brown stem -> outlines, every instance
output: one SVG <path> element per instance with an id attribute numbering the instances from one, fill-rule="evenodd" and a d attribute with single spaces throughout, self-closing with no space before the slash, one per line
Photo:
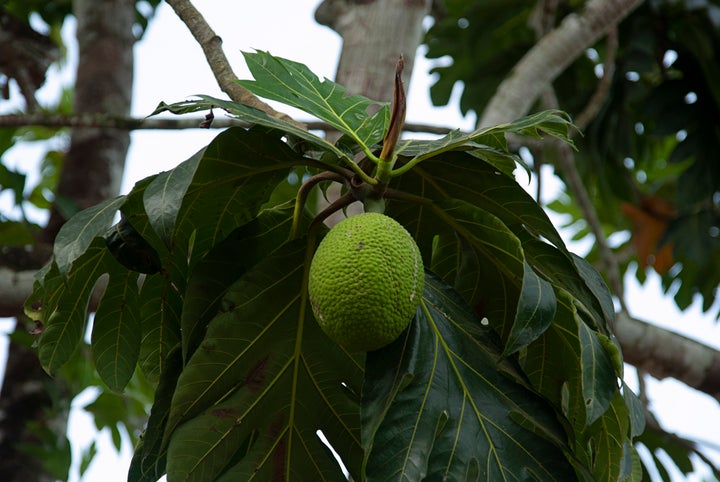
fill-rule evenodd
<path id="1" fill-rule="evenodd" d="M 310 225 L 309 230 L 313 229 L 334 213 L 356 201 L 354 194 L 351 192 L 346 193 L 331 203 L 313 219 Z"/>
<path id="2" fill-rule="evenodd" d="M 236 82 L 237 78 L 230 65 L 222 49 L 222 40 L 212 29 L 201 14 L 189 0 L 166 0 L 187 27 L 201 47 L 211 69 L 220 87 L 232 100 L 261 110 L 271 116 L 299 124 L 286 114 L 277 111 L 259 99 L 249 91 Z"/>

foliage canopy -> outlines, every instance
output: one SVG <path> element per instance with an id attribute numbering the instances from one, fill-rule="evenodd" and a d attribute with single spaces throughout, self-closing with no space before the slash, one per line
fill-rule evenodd
<path id="1" fill-rule="evenodd" d="M 136 449 L 129 476 L 132 481 L 154 481 L 166 472 L 170 480 L 347 480 L 324 437 L 355 480 L 418 480 L 423 477 L 457 480 L 640 480 L 640 463 L 631 441 L 643 431 L 644 417 L 634 394 L 622 383 L 622 356 L 610 330 L 614 305 L 599 275 L 587 262 L 569 252 L 543 210 L 512 177 L 519 159 L 508 151 L 504 135 L 554 136 L 569 142 L 570 123 L 562 112 L 549 111 L 468 134 L 455 131 L 437 140 L 390 140 L 402 127 L 398 95 L 393 108 L 347 92 L 333 81 L 321 81 L 302 64 L 258 52 L 244 54 L 255 80 L 241 82 L 255 94 L 299 108 L 331 125 L 343 135 L 336 143 L 247 106 L 209 97 L 159 106 L 156 112 L 183 113 L 219 109 L 254 126 L 229 128 L 179 166 L 138 182 L 131 192 L 81 212 L 64 225 L 55 244 L 53 261 L 40 273 L 25 311 L 43 327 L 37 345 L 44 368 L 54 373 L 73 357 L 87 328 L 87 308 L 96 285 L 106 280 L 92 328 L 92 359 L 102 380 L 113 390 L 122 390 L 139 371 L 157 387 L 148 425 Z M 340 208 L 355 199 L 386 202 L 385 213 L 401 222 L 416 239 L 428 270 L 422 302 L 410 327 L 391 345 L 363 356 L 349 353 L 326 338 L 314 320 L 307 299 L 307 272 L 312 254 L 325 229 L 309 195 L 323 192 L 331 182 L 341 182 L 345 194 L 330 208 Z M 111 226 L 119 210 L 122 219 Z"/>

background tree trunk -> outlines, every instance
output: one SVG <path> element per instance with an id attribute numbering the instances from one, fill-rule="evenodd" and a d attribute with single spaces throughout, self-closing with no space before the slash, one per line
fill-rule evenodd
<path id="1" fill-rule="evenodd" d="M 368 1 L 338 0 L 326 0 L 316 9 L 315 17 L 318 23 L 328 26 L 340 34 L 343 39 L 343 43 L 335 78 L 336 82 L 346 87 L 348 92 L 363 95 L 371 99 L 386 102 L 392 101 L 397 60 L 402 54 L 404 61 L 403 79 L 406 91 L 409 87 L 417 49 L 423 38 L 422 20 L 429 14 L 432 0 L 372 0 Z M 327 225 L 333 225 L 344 217 L 342 213 L 335 213 L 326 220 Z M 327 196 L 331 199 L 339 197 L 340 187 L 333 186 L 328 189 Z M 360 203 L 356 202 L 347 208 L 348 214 L 361 212 Z M 337 139 L 336 132 L 327 133 L 328 139 Z"/>
<path id="2" fill-rule="evenodd" d="M 0 398 L 0 479 L 4 482 L 44 482 L 63 477 L 63 473 L 50 473 L 46 468 L 55 462 L 23 451 L 22 444 L 48 444 L 63 448 L 67 443 L 65 436 L 70 401 L 72 397 L 61 378 L 51 380 L 40 366 L 35 351 L 27 347 L 27 334 L 31 328 L 18 321 L 9 349 L 7 369 Z M 79 56 L 75 94 L 75 113 L 109 113 L 119 115 L 129 115 L 132 93 L 134 36 L 132 30 L 135 19 L 134 0 L 75 0 L 74 7 L 77 25 Z M 57 192 L 57 201 L 40 243 L 51 243 L 70 212 L 62 207 L 71 204 L 81 210 L 118 194 L 130 138 L 127 130 L 83 128 L 73 130 L 70 148 L 65 159 Z M 57 434 L 54 441 L 41 436 L 49 433 Z M 64 467 L 62 461 L 56 467 Z M 31 269 L 39 266 L 24 267 Z"/>

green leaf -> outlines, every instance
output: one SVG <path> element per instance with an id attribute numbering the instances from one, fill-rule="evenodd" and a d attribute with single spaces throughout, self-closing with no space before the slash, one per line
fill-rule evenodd
<path id="1" fill-rule="evenodd" d="M 537 275 L 525 260 L 521 293 L 514 322 L 503 352 L 507 356 L 527 346 L 545 332 L 554 319 L 556 311 L 556 298 L 551 284 Z"/>
<path id="2" fill-rule="evenodd" d="M 521 297 L 526 296 L 524 303 L 535 304 L 531 299 L 540 294 L 536 291 L 521 294 L 524 258 L 520 242 L 507 227 L 498 218 L 479 208 L 454 198 L 437 203 L 442 210 L 442 217 L 474 251 L 472 258 L 477 264 L 463 263 L 462 268 L 474 274 L 476 298 L 468 300 L 473 306 L 482 305 L 483 313 L 505 338 L 518 318 L 517 306 Z M 465 276 L 461 271 L 459 276 Z"/>
<path id="3" fill-rule="evenodd" d="M 161 268 L 161 262 L 157 252 L 142 236 L 133 226 L 124 214 L 120 221 L 110 228 L 110 230 L 105 234 L 105 238 L 108 248 L 117 261 L 128 269 L 139 273 L 152 274 L 157 273 Z"/>
<path id="4" fill-rule="evenodd" d="M 202 149 L 191 157 L 171 170 L 158 174 L 144 189 L 143 200 L 149 223 L 160 238 L 169 248 L 172 244 L 175 227 L 176 219 L 184 197 L 206 149 Z"/>
<path id="5" fill-rule="evenodd" d="M 632 471 L 632 466 L 624 463 L 632 449 L 626 442 L 629 428 L 629 420 L 624 400 L 619 391 L 616 390 L 607 410 L 589 427 L 579 442 L 591 450 L 593 463 L 592 470 L 596 480 L 617 480 L 627 477 Z"/>
<path id="6" fill-rule="evenodd" d="M 327 141 L 324 137 L 318 136 L 300 126 L 278 118 L 270 116 L 261 110 L 238 103 L 205 95 L 198 95 L 199 100 L 188 100 L 171 104 L 161 103 L 151 115 L 155 115 L 167 111 L 177 114 L 182 114 L 200 111 L 205 111 L 217 107 L 224 109 L 228 114 L 246 122 L 270 128 L 282 133 L 287 133 L 316 147 L 323 151 L 332 152 L 338 160 L 343 158 L 351 163 L 351 159 L 346 152 Z"/>
<path id="7" fill-rule="evenodd" d="M 91 340 L 91 344 L 94 364 L 101 378 L 112 390 L 121 391 L 127 384 L 134 373 L 140 350 L 141 336 L 141 326 L 139 322 L 138 281 L 137 273 L 127 272 L 123 274 L 112 274 L 94 318 Z"/>
<path id="8" fill-rule="evenodd" d="M 499 159 L 504 159 L 499 165 L 501 171 L 507 173 L 508 161 L 523 162 L 517 157 L 508 152 L 505 135 L 509 133 L 539 138 L 545 133 L 573 145 L 569 135 L 572 125 L 568 116 L 563 112 L 555 110 L 549 110 L 526 116 L 506 124 L 480 129 L 467 134 L 456 130 L 439 139 L 430 141 L 418 141 L 410 140 L 399 143 L 396 152 L 407 158 L 412 158 L 407 161 L 408 166 L 398 170 L 402 172 L 419 163 L 454 150 L 470 150 L 479 157 L 486 158 L 492 164 Z"/>
<path id="9" fill-rule="evenodd" d="M 554 412 L 543 400 L 524 385 L 520 372 L 500 356 L 500 350 L 490 331 L 482 328 L 476 316 L 455 293 L 434 276 L 428 273 L 423 302 L 413 323 L 401 338 L 387 347 L 368 354 L 363 399 L 363 444 L 366 450 L 366 480 L 396 481 L 405 480 L 575 480 L 575 472 L 564 455 L 566 434 L 558 423 Z"/>
<path id="10" fill-rule="evenodd" d="M 193 269 L 185 292 L 181 321 L 183 352 L 183 359 L 187 360 L 192 355 L 203 339 L 207 325 L 217 312 L 229 286 L 243 273 L 277 249 L 288 240 L 292 222 L 293 202 L 288 204 L 264 210 L 252 221 L 233 232 L 221 243 L 215 246 Z"/>
<path id="11" fill-rule="evenodd" d="M 384 137 L 389 121 L 389 109 L 387 104 L 374 101 L 360 95 L 348 95 L 344 87 L 327 79 L 321 80 L 303 64 L 273 56 L 266 52 L 258 51 L 254 53 L 243 52 L 247 64 L 255 80 L 240 80 L 240 84 L 258 96 L 277 101 L 304 111 L 330 124 L 340 132 L 351 137 L 358 145 L 370 147 L 380 142 Z M 378 112 L 370 116 L 369 109 L 379 108 Z"/>
<path id="12" fill-rule="evenodd" d="M 556 291 L 557 309 L 553 323 L 535 342 L 528 346 L 522 360 L 524 371 L 535 389 L 553 404 L 557 410 L 563 412 L 573 426 L 586 426 L 585 405 L 581 396 L 582 386 L 581 345 L 579 335 L 579 320 L 572 296 L 561 288 Z M 565 389 L 569 391 L 569 399 L 563 400 L 562 393 Z"/>
<path id="13" fill-rule="evenodd" d="M 110 225 L 117 211 L 125 201 L 125 195 L 102 202 L 78 213 L 67 221 L 61 228 L 56 238 L 53 250 L 54 260 L 58 267 L 59 272 L 65 277 L 74 261 L 79 257 L 84 254 L 94 240 L 106 232 Z"/>
<path id="14" fill-rule="evenodd" d="M 0 164 L 0 190 L 7 189 L 13 190 L 14 196 L 14 201 L 16 205 L 20 205 L 23 201 L 26 179 L 26 175 L 8 168 L 4 164 Z"/>
<path id="15" fill-rule="evenodd" d="M 167 452 L 162 449 L 162 443 L 163 433 L 167 419 L 173 394 L 175 390 L 178 378 L 182 370 L 182 355 L 179 347 L 168 354 L 165 364 L 161 373 L 147 424 L 139 443 L 135 448 L 128 475 L 128 481 L 137 482 L 156 482 L 166 474 L 166 460 Z"/>
<path id="16" fill-rule="evenodd" d="M 586 286 L 591 290 L 595 298 L 599 301 L 604 317 L 605 325 L 601 328 L 611 331 L 610 328 L 614 319 L 614 306 L 610 292 L 600 274 L 584 259 L 572 253 L 571 256 L 579 274 L 585 282 Z"/>
<path id="17" fill-rule="evenodd" d="M 153 382 L 157 382 L 164 369 L 169 354 L 174 347 L 180 343 L 180 315 L 182 304 L 182 298 L 176 286 L 163 276 L 156 274 L 145 278 L 140 294 L 140 321 L 142 328 L 142 335 L 139 358 L 140 367 L 147 378 Z"/>
<path id="18" fill-rule="evenodd" d="M 293 168 L 306 162 L 275 134 L 256 129 L 231 128 L 218 135 L 206 148 L 182 200 L 182 204 L 177 215 L 173 236 L 175 248 L 180 250 L 176 256 L 190 249 L 185 243 L 193 239 L 190 254 L 193 260 L 200 259 L 208 250 L 221 241 L 233 230 L 256 217 L 261 207 L 269 198 L 276 186 L 285 179 Z"/>
<path id="19" fill-rule="evenodd" d="M 646 425 L 646 421 L 645 408 L 638 397 L 623 381 L 622 384 L 622 391 L 630 418 L 630 425 L 631 431 L 630 436 L 633 440 L 644 432 Z"/>
<path id="20" fill-rule="evenodd" d="M 606 350 L 596 334 L 587 324 L 580 322 L 580 337 L 582 349 L 581 360 L 583 367 L 583 394 L 586 406 L 586 423 L 590 425 L 607 410 L 614 397 L 618 392 L 618 383 L 614 368 Z"/>
<path id="21" fill-rule="evenodd" d="M 347 354 L 325 336 L 315 321 L 306 299 L 304 276 L 306 241 L 289 243 L 262 260 L 243 274 L 229 290 L 222 302 L 225 309 L 209 322 L 204 340 L 189 360 L 178 382 L 166 428 L 168 480 L 293 480 L 290 474 L 309 480 L 346 480 L 335 459 L 316 433 L 320 429 L 341 457 L 354 477 L 358 478 L 361 458 L 358 397 L 362 376 L 362 359 Z"/>
<path id="22" fill-rule="evenodd" d="M 563 252 L 568 253 L 563 240 L 544 211 L 530 195 L 513 179 L 505 175 L 491 164 L 466 152 L 458 151 L 451 151 L 426 160 L 391 183 L 390 187 L 438 201 L 450 198 L 460 199 L 491 213 L 501 220 L 518 235 L 527 230 L 542 236 Z M 408 162 L 407 158 L 401 158 L 398 163 Z"/>
<path id="23" fill-rule="evenodd" d="M 67 276 L 67 283 L 62 283 L 62 276 L 54 263 L 43 282 L 52 289 L 43 291 L 47 301 L 43 307 L 47 317 L 42 335 L 39 340 L 38 355 L 45 370 L 52 373 L 68 361 L 83 338 L 87 319 L 87 309 L 90 296 L 99 277 L 110 270 L 108 261 L 112 260 L 101 239 L 96 239 L 73 263 Z"/>
<path id="24" fill-rule="evenodd" d="M 604 283 L 598 283 L 598 276 L 589 264 L 572 253 L 568 256 L 551 245 L 525 231 L 520 237 L 527 260 L 537 272 L 557 286 L 572 294 L 577 305 L 590 315 L 584 319 L 598 329 L 604 329 L 614 313 L 606 311 L 612 307 L 612 302 Z"/>
<path id="25" fill-rule="evenodd" d="M 3 220 L 0 216 L 0 246 L 21 246 L 33 244 L 34 240 L 31 229 L 32 225 L 25 222 Z"/>

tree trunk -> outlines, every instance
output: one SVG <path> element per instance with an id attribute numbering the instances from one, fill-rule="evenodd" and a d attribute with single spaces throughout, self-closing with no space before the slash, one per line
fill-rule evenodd
<path id="1" fill-rule="evenodd" d="M 346 87 L 350 93 L 358 93 L 379 101 L 392 101 L 395 70 L 396 63 L 400 55 L 404 56 L 405 67 L 403 78 L 407 89 L 413 67 L 416 51 L 422 39 L 422 20 L 430 12 L 431 0 L 371 0 L 367 1 L 337 0 L 325 0 L 318 8 L 315 15 L 317 21 L 332 28 L 342 36 L 343 44 L 335 80 Z"/>
<path id="2" fill-rule="evenodd" d="M 15 340 L 26 338 L 29 327 L 18 321 L 13 339 L 9 347 L 7 369 L 0 399 L 0 479 L 4 482 L 48 482 L 67 477 L 68 460 L 48 460 L 43 453 L 43 444 L 48 450 L 66 446 L 65 432 L 71 394 L 61 378 L 50 379 L 40 366 L 35 351 Z M 76 0 L 74 4 L 79 52 L 79 59 L 75 91 L 75 112 L 80 113 L 109 113 L 119 115 L 129 115 L 132 91 L 134 38 L 132 28 L 135 18 L 134 0 Z M 83 209 L 118 194 L 130 137 L 127 130 L 85 128 L 73 130 L 70 148 L 65 159 L 57 192 L 56 203 L 40 243 L 51 243 L 65 220 L 73 212 L 67 206 Z M 41 450 L 34 454 L 22 449 L 23 445 Z M 56 434 L 54 441 L 49 434 Z"/>

